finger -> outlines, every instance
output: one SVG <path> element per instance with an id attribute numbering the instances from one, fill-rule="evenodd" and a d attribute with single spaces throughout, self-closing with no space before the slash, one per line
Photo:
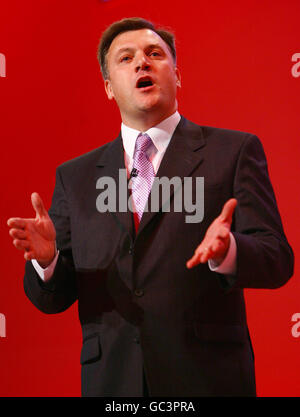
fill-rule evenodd
<path id="1" fill-rule="evenodd" d="M 24 250 L 29 251 L 30 249 L 30 243 L 26 240 L 14 239 L 13 242 L 14 246 L 18 249 L 20 250 Z"/>
<path id="2" fill-rule="evenodd" d="M 237 200 L 233 198 L 229 200 L 224 204 L 222 211 L 220 215 L 220 219 L 224 222 L 227 222 L 231 224 L 232 220 L 232 217 L 237 204 Z"/>
<path id="3" fill-rule="evenodd" d="M 27 237 L 27 232 L 22 229 L 18 229 L 12 228 L 14 229 L 10 229 L 9 233 L 13 238 L 20 239 L 26 239 Z"/>
<path id="4" fill-rule="evenodd" d="M 34 252 L 30 251 L 25 251 L 24 255 L 24 259 L 27 261 L 29 261 L 33 259 L 35 259 Z"/>
<path id="5" fill-rule="evenodd" d="M 207 247 L 205 247 L 202 252 L 200 256 L 199 263 L 206 263 L 213 255 L 213 251 L 211 246 Z"/>
<path id="6" fill-rule="evenodd" d="M 38 193 L 34 192 L 33 194 L 32 192 L 31 199 L 32 205 L 38 217 L 43 217 L 48 215 L 48 214 L 45 208 L 42 200 Z"/>
<path id="7" fill-rule="evenodd" d="M 8 219 L 7 223 L 9 227 L 24 229 L 25 228 L 28 221 L 27 219 L 19 218 L 11 218 L 9 219 Z"/>
<path id="8" fill-rule="evenodd" d="M 187 261 L 186 265 L 189 269 L 199 264 L 200 263 L 205 263 L 211 254 L 211 251 L 209 247 L 205 247 L 202 245 L 200 245 L 196 250 L 192 258 L 191 258 Z"/>
<path id="9" fill-rule="evenodd" d="M 194 255 L 194 256 L 187 261 L 186 264 L 187 268 L 190 269 L 197 265 L 199 262 L 199 255 L 195 254 Z"/>
<path id="10" fill-rule="evenodd" d="M 198 246 L 194 253 L 194 254 L 186 263 L 187 268 L 191 268 L 196 265 L 199 257 L 199 252 L 200 246 Z"/>

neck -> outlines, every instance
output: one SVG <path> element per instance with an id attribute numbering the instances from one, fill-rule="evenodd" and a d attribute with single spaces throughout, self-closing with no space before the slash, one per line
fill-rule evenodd
<path id="1" fill-rule="evenodd" d="M 164 120 L 173 114 L 174 114 L 177 109 L 176 108 L 166 113 L 157 115 L 149 112 L 150 113 L 145 113 L 140 116 L 142 117 L 137 118 L 133 118 L 127 117 L 121 114 L 122 120 L 122 121 L 125 125 L 129 127 L 137 130 L 141 132 L 145 132 L 152 127 L 156 126 L 157 125 Z"/>

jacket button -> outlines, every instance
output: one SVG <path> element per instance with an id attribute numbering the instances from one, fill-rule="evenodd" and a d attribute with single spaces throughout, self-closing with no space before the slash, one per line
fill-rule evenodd
<path id="1" fill-rule="evenodd" d="M 136 289 L 134 292 L 134 294 L 138 297 L 140 297 L 144 295 L 144 293 L 143 289 Z"/>
<path id="2" fill-rule="evenodd" d="M 133 252 L 133 248 L 131 245 L 128 251 L 128 252 L 131 256 Z"/>
<path id="3" fill-rule="evenodd" d="M 136 337 L 132 340 L 137 344 L 141 343 L 140 342 L 139 337 Z"/>

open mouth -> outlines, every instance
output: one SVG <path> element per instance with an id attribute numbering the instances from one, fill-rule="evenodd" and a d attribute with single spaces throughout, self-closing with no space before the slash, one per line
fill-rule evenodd
<path id="1" fill-rule="evenodd" d="M 137 81 L 136 86 L 136 87 L 140 89 L 150 87 L 154 85 L 152 80 L 151 77 L 145 76 L 147 77 L 142 77 Z"/>

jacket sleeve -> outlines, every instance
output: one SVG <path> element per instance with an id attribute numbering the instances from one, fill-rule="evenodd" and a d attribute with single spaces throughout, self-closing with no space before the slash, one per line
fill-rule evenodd
<path id="1" fill-rule="evenodd" d="M 49 214 L 54 224 L 56 231 L 56 243 L 60 253 L 52 276 L 49 281 L 43 282 L 38 275 L 30 261 L 26 263 L 25 267 L 24 286 L 25 293 L 30 300 L 40 311 L 50 314 L 62 312 L 72 305 L 76 301 L 77 297 L 76 275 L 73 260 L 71 244 L 70 217 L 66 194 L 60 172 L 58 167 L 56 175 L 56 183 Z"/>
<path id="2" fill-rule="evenodd" d="M 269 177 L 266 157 L 260 140 L 254 135 L 249 135 L 240 150 L 236 168 L 233 188 L 235 197 L 238 201 L 232 225 L 232 232 L 235 238 L 237 246 L 237 268 L 235 276 L 227 276 L 223 282 L 223 286 L 228 289 L 239 288 L 277 288 L 285 284 L 293 274 L 294 262 L 294 255 L 285 235 L 272 186 Z"/>

